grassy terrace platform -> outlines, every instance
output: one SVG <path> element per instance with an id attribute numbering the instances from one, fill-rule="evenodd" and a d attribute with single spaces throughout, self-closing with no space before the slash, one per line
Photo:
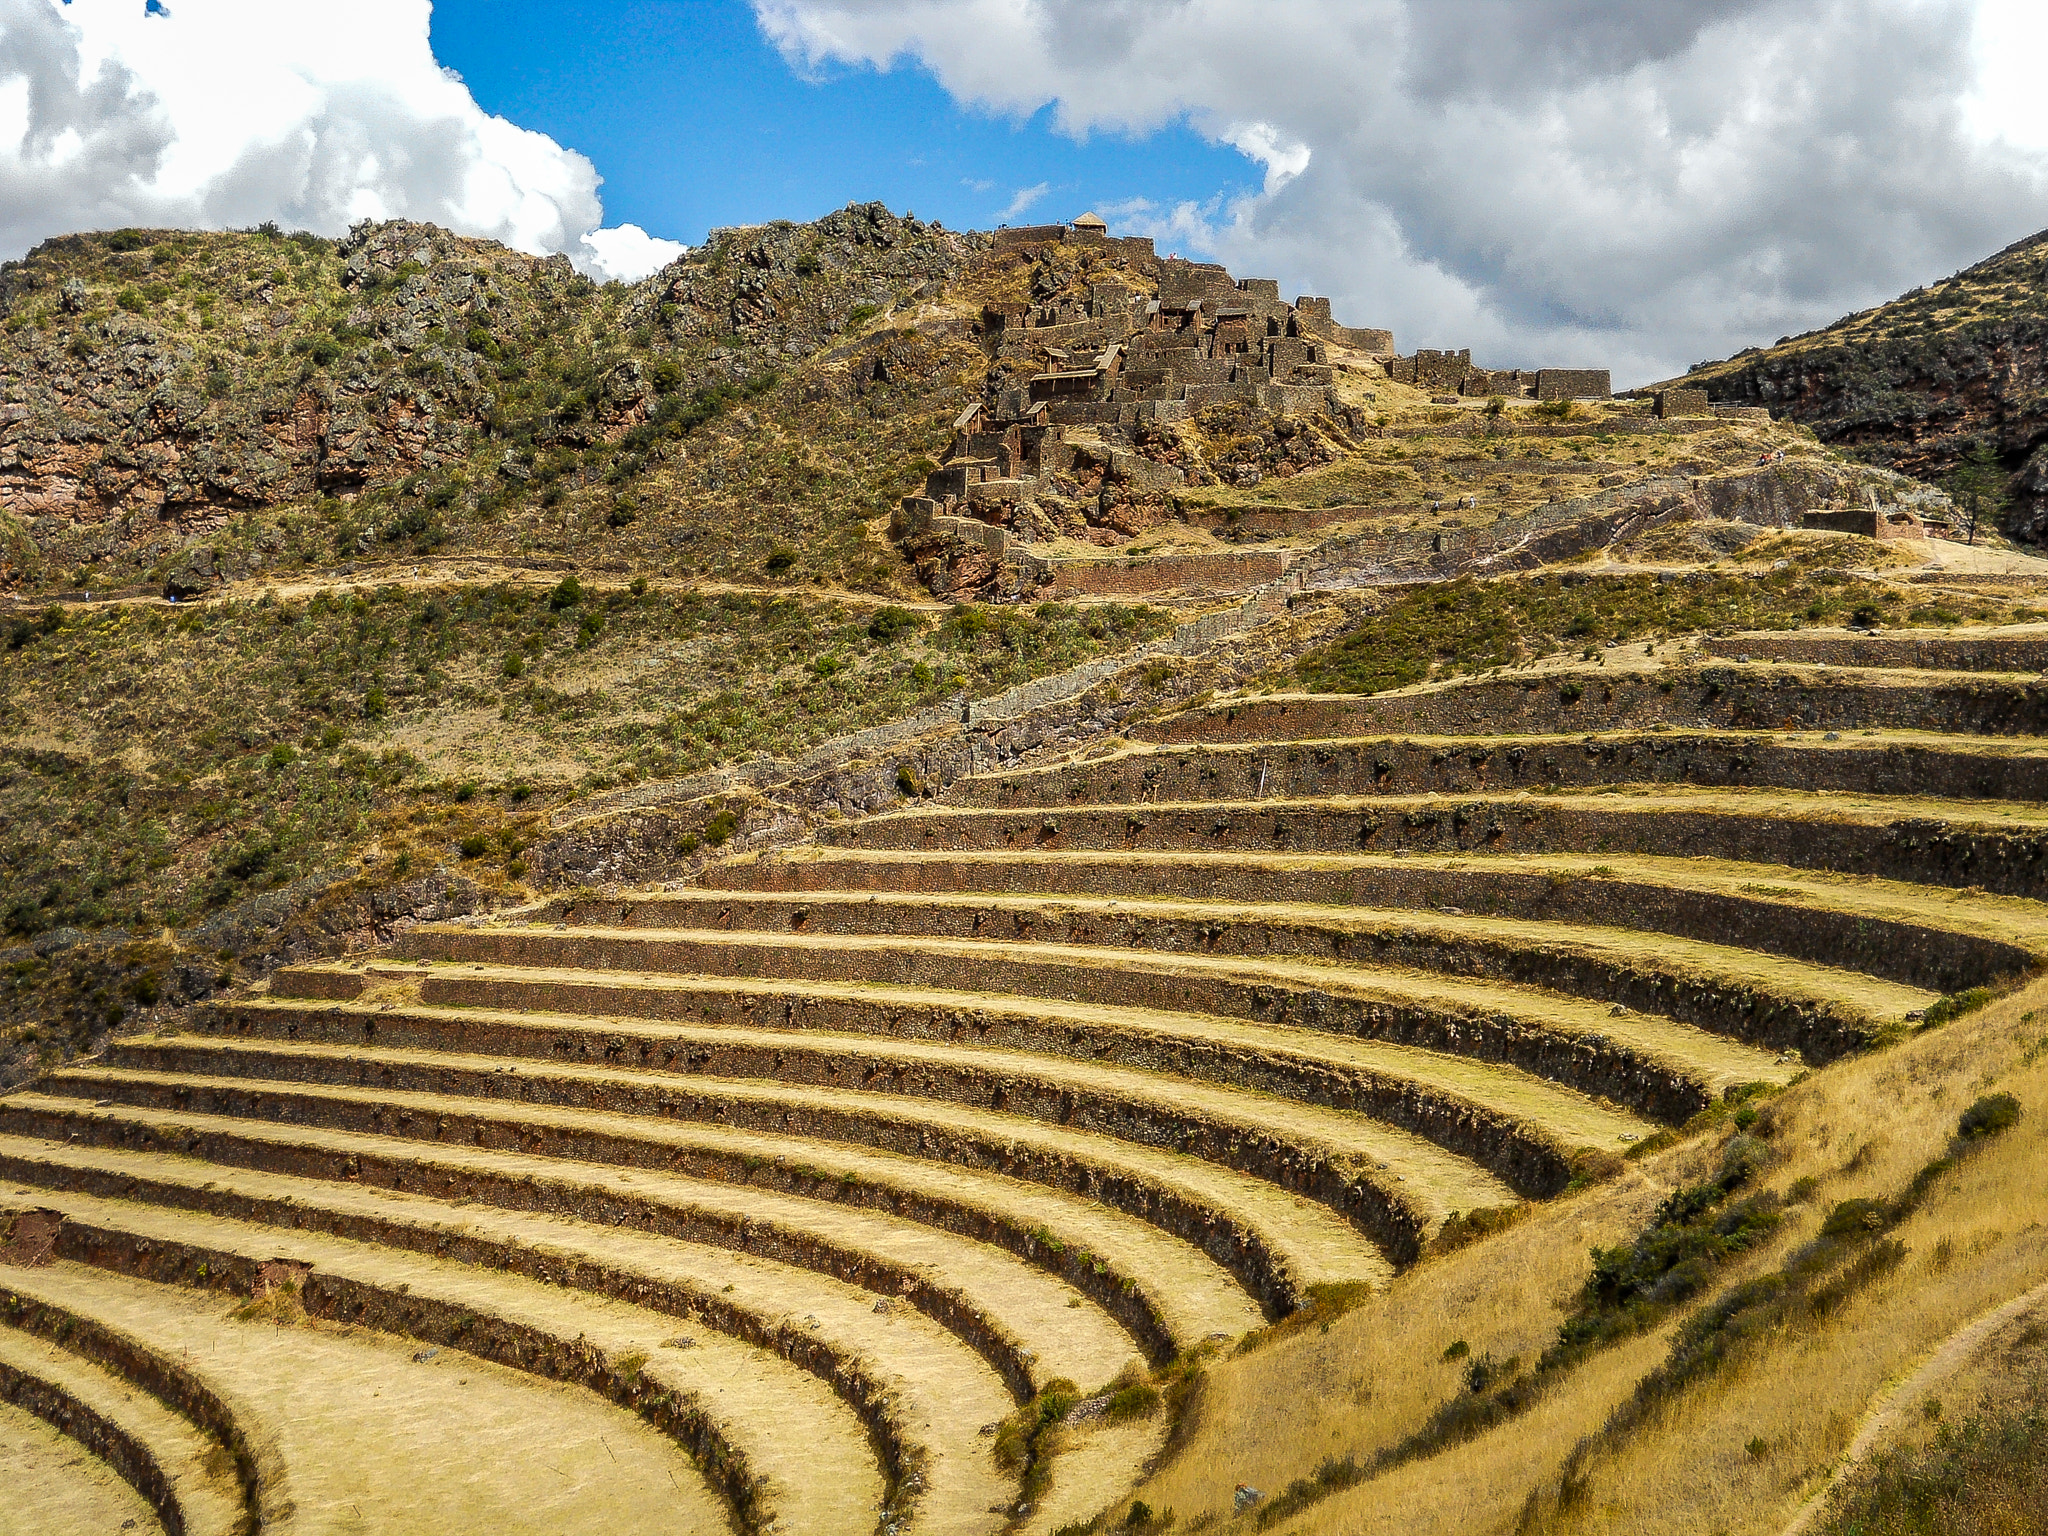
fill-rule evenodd
<path id="1" fill-rule="evenodd" d="M 247 1329 L 209 1293 L 312 1316 L 334 1423 L 360 1412 L 358 1357 L 457 1361 L 576 1442 L 586 1420 L 674 1489 L 689 1530 L 1048 1532 L 1112 1506 L 1167 1444 L 1161 1400 L 1188 1360 L 1312 1307 L 1340 1311 L 1531 1204 L 1633 1176 L 1629 1157 L 1705 1111 L 1871 1049 L 2036 976 L 2048 954 L 2048 767 L 2037 641 L 1734 636 L 1692 653 L 1351 696 L 1281 694 L 1212 700 L 1056 760 L 969 778 L 887 814 L 832 823 L 799 847 L 715 863 L 693 887 L 565 892 L 513 912 L 413 927 L 378 952 L 305 965 L 0 1101 L 0 1196 L 48 1249 L 40 1269 L 18 1236 L 0 1254 L 18 1310 L 62 1306 L 154 1359 L 205 1333 L 223 1344 L 115 1427 L 143 1498 L 233 1511 L 339 1474 L 287 1431 L 242 1364 Z M 81 1355 L 45 1370 L 45 1394 L 102 1404 L 120 1365 Z M 207 1436 L 249 1448 L 242 1480 L 199 1477 Z M 1046 1400 L 1093 1402 L 1054 1436 L 1028 1430 Z M 27 1372 L 21 1326 L 0 1332 L 0 1371 Z"/>

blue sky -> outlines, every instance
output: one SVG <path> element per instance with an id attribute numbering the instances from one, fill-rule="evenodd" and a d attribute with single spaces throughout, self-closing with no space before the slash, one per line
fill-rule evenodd
<path id="1" fill-rule="evenodd" d="M 482 107 L 590 156 L 603 176 L 605 219 L 694 244 L 711 228 L 783 218 L 809 220 L 852 201 L 876 200 L 960 228 L 992 228 L 1022 191 L 1043 185 L 1047 190 L 1012 222 L 1066 219 L 1089 207 L 1144 198 L 1163 206 L 1243 194 L 1257 188 L 1262 173 L 1238 152 L 1173 126 L 1141 140 L 1098 132 L 1082 143 L 1049 128 L 1050 107 L 1024 122 L 961 109 L 923 69 L 835 68 L 817 80 L 803 80 L 762 37 L 745 0 L 616 0 L 517 5 L 503 0 L 436 0 L 431 34 L 436 57 L 462 75 Z"/>

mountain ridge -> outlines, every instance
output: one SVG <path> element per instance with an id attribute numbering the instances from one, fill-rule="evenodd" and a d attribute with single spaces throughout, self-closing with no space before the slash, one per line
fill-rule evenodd
<path id="1" fill-rule="evenodd" d="M 2010 510 L 2006 527 L 2016 537 L 2036 543 L 2048 540 L 2048 266 L 2042 262 L 2046 231 L 2023 238 L 1940 282 L 1916 288 L 1889 303 L 1843 317 L 1829 326 L 1718 362 L 1698 364 L 1684 376 L 1655 387 L 1700 387 L 1718 402 L 1762 405 L 1812 428 L 1821 439 L 1866 460 L 1929 480 L 1948 478 L 1979 450 L 1992 456 Z"/>

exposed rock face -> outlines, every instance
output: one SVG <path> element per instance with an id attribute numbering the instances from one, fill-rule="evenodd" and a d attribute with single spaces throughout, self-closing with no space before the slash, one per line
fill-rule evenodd
<path id="1" fill-rule="evenodd" d="M 2007 528 L 2017 537 L 2048 543 L 2048 308 L 2042 283 L 2048 279 L 2048 232 L 2029 238 L 1940 284 L 1771 348 L 1695 369 L 1685 382 L 1705 388 L 1717 402 L 1760 405 L 1810 426 L 1822 440 L 1926 480 L 1944 476 L 1976 445 L 1988 446 L 2008 472 L 2014 507 Z"/>
<path id="2" fill-rule="evenodd" d="M 796 357 L 808 356 L 864 307 L 872 314 L 929 287 L 933 296 L 963 271 L 971 254 L 987 245 L 987 236 L 955 234 L 911 216 L 899 218 L 879 202 L 851 206 L 806 226 L 780 220 L 761 227 L 713 231 L 704 244 L 638 285 L 627 311 L 629 321 L 662 323 L 678 337 L 733 335 Z"/>
<path id="3" fill-rule="evenodd" d="M 217 526 L 231 513 L 392 482 L 464 454 L 490 403 L 476 352 L 456 341 L 507 306 L 514 283 L 527 304 L 580 281 L 564 262 L 545 263 L 424 225 L 364 226 L 331 253 L 342 257 L 336 274 L 326 241 L 309 260 L 306 247 L 234 237 L 168 236 L 151 251 L 106 252 L 97 236 L 52 241 L 9 270 L 0 289 L 9 317 L 9 342 L 0 352 L 0 389 L 15 400 L 0 417 L 0 511 L 25 521 L 39 546 L 69 532 L 73 559 Z M 55 289 L 58 311 L 83 323 L 51 326 L 43 290 Z M 261 246 L 283 247 L 299 260 L 293 268 Z M 370 345 L 346 354 L 334 337 Z"/>
<path id="4" fill-rule="evenodd" d="M 577 467 L 579 486 L 603 471 L 575 459 L 617 449 L 668 397 L 769 379 L 830 347 L 824 364 L 879 344 L 849 387 L 857 397 L 930 379 L 929 343 L 948 327 L 944 317 L 920 317 L 923 340 L 898 328 L 876 344 L 868 321 L 943 295 L 988 237 L 954 234 L 871 203 L 814 222 L 725 231 L 641 285 L 599 288 L 558 256 L 541 259 L 409 221 L 359 225 L 346 239 L 135 230 L 60 238 L 0 268 L 0 586 L 63 585 L 59 572 L 109 563 L 183 596 L 212 583 L 189 581 L 193 543 L 257 540 L 286 508 L 301 516 L 290 557 L 352 558 L 378 539 L 434 548 L 437 528 L 506 486 Z M 243 579 L 258 567 L 246 548 L 216 574 Z M 637 445 L 613 485 L 646 468 L 645 445 Z"/>

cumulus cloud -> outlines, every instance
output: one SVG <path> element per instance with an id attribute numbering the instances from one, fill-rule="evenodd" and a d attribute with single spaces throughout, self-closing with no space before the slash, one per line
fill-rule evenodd
<path id="1" fill-rule="evenodd" d="M 1019 217 L 1045 198 L 1050 189 L 1049 183 L 1040 182 L 1032 186 L 1020 189 L 1015 193 L 1001 215 L 1005 222 Z"/>
<path id="2" fill-rule="evenodd" d="M 1492 364 L 1606 364 L 1630 382 L 1682 371 L 1688 362 L 1810 327 L 1972 261 L 2048 222 L 2048 146 L 2009 127 L 2039 111 L 1997 112 L 1995 71 L 1974 25 L 2026 27 L 2021 0 L 1693 0 L 1685 6 L 1573 0 L 1519 6 L 1491 0 L 753 0 L 761 31 L 797 68 L 921 66 L 963 104 L 1020 118 L 1049 106 L 1061 130 L 1146 133 L 1177 122 L 1246 154 L 1264 173 L 1259 189 L 1171 207 L 1121 204 L 1122 227 L 1334 299 L 1341 319 L 1394 326 L 1401 345 L 1464 346 Z M 2031 67 L 2004 89 L 2033 91 Z"/>
<path id="3" fill-rule="evenodd" d="M 126 0 L 0 0 L 0 255 L 13 256 L 54 233 L 129 225 L 239 227 L 267 220 L 335 235 L 362 218 L 413 217 L 538 253 L 563 251 L 595 277 L 637 278 L 685 249 L 632 226 L 604 230 L 597 172 L 585 156 L 482 110 L 459 77 L 435 63 L 429 39 L 430 0 L 357 0 L 345 7 L 280 4 L 275 0 L 179 0 L 175 8 Z"/>

